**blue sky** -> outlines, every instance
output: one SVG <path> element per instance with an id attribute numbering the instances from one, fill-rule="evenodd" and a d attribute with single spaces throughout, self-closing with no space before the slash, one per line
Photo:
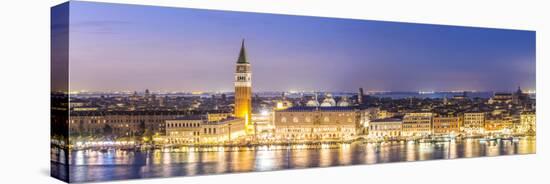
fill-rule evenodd
<path id="1" fill-rule="evenodd" d="M 239 50 L 241 39 L 245 39 L 249 61 L 252 65 L 254 91 L 307 90 L 336 91 L 356 91 L 360 86 L 368 90 L 403 91 L 430 90 L 514 90 L 518 85 L 530 89 L 535 89 L 535 31 L 526 31 L 462 27 L 311 17 L 190 9 L 71 1 L 70 21 L 70 80 L 71 90 L 142 90 L 146 88 L 153 90 L 192 91 L 231 91 L 233 87 L 233 73 Z"/>

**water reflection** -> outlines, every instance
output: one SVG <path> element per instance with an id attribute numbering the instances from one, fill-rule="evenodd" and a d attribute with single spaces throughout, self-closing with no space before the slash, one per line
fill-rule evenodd
<path id="1" fill-rule="evenodd" d="M 472 140 L 454 141 L 434 143 L 395 142 L 381 143 L 359 143 L 334 145 L 318 149 L 321 147 L 310 148 L 306 146 L 293 147 L 279 146 L 264 146 L 253 148 L 242 148 L 231 150 L 217 147 L 217 151 L 211 151 L 207 152 L 190 149 L 185 152 L 166 152 L 159 150 L 143 152 L 113 151 L 102 152 L 96 151 L 75 151 L 70 153 L 70 173 L 71 181 L 76 182 L 158 177 L 181 176 L 257 171 L 268 171 L 282 169 L 320 167 L 360 164 L 367 164 L 424 160 L 489 156 L 535 153 L 536 148 L 535 139 L 522 139 L 518 141 L 507 140 L 489 141 Z M 52 158 L 63 160 L 63 151 L 52 150 Z M 52 165 L 52 170 L 56 171 L 64 168 Z"/>

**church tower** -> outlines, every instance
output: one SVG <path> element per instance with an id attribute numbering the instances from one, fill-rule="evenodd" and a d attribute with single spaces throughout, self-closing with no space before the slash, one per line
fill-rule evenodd
<path id="1" fill-rule="evenodd" d="M 245 119 L 245 125 L 247 132 L 250 132 L 252 128 L 251 116 L 252 106 L 252 94 L 251 87 L 252 89 L 251 77 L 252 73 L 251 72 L 251 67 L 246 57 L 245 44 L 243 39 L 242 43 L 241 48 L 238 59 L 236 64 L 235 81 L 234 86 L 235 84 L 235 96 L 234 117 L 241 118 Z"/>

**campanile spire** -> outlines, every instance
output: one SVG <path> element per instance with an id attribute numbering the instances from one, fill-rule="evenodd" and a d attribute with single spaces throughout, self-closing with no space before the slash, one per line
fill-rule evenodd
<path id="1" fill-rule="evenodd" d="M 248 63 L 247 57 L 246 56 L 245 41 L 243 38 L 241 45 L 241 47 L 239 55 L 237 62 L 239 64 L 244 64 Z"/>

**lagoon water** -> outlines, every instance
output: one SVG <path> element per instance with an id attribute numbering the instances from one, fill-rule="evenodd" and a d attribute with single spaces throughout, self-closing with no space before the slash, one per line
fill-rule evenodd
<path id="1" fill-rule="evenodd" d="M 536 152 L 536 142 L 534 138 L 527 139 L 523 138 L 518 141 L 505 140 L 482 141 L 475 139 L 468 139 L 463 141 L 430 143 L 392 142 L 378 144 L 374 143 L 363 143 L 341 144 L 327 148 L 309 148 L 305 146 L 299 148 L 286 146 L 243 148 L 238 150 L 208 151 L 188 151 L 182 152 L 154 150 L 141 152 L 113 150 L 104 152 L 90 150 L 76 151 L 70 152 L 70 178 L 72 182 L 102 181 L 126 179 L 183 176 L 259 171 L 268 171 L 285 169 L 306 168 L 368 164 L 444 159 L 523 154 L 532 154 Z M 52 151 L 53 157 L 58 157 L 64 153 Z M 52 166 L 52 170 L 67 169 L 60 166 Z"/>

